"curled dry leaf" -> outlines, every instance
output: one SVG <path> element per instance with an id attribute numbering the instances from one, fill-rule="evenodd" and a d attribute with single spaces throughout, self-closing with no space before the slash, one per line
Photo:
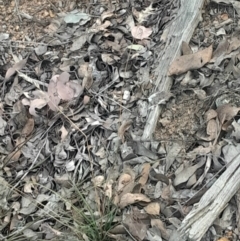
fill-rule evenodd
<path id="1" fill-rule="evenodd" d="M 34 128 L 34 120 L 33 118 L 29 118 L 27 121 L 27 122 L 22 130 L 21 134 L 22 134 L 23 137 L 25 137 L 29 136 L 32 132 Z"/>
<path id="2" fill-rule="evenodd" d="M 117 190 L 118 192 L 123 190 L 123 189 L 126 185 L 132 181 L 132 176 L 126 173 L 122 173 L 119 178 L 118 182 L 118 186 Z"/>
<path id="3" fill-rule="evenodd" d="M 160 211 L 160 204 L 157 202 L 153 202 L 149 204 L 145 207 L 144 208 L 144 209 L 148 214 L 153 215 L 159 215 Z"/>
<path id="4" fill-rule="evenodd" d="M 7 126 L 7 122 L 0 116 L 0 136 L 3 136 L 5 132 L 5 127 Z"/>
<path id="5" fill-rule="evenodd" d="M 73 99 L 74 95 L 74 93 L 73 89 L 66 85 L 69 81 L 69 79 L 70 75 L 66 72 L 64 72 L 58 77 L 57 78 L 57 92 L 60 99 L 65 100 L 69 100 Z"/>
<path id="6" fill-rule="evenodd" d="M 217 136 L 217 134 L 219 130 L 218 131 L 218 126 L 216 120 L 212 119 L 207 123 L 207 131 L 206 131 L 209 136 L 210 136 L 211 140 L 215 139 Z"/>
<path id="7" fill-rule="evenodd" d="M 121 139 L 123 143 L 124 141 L 124 136 L 125 132 L 129 129 L 132 123 L 132 122 L 131 120 L 127 121 L 124 120 L 120 127 L 119 127 L 118 131 L 118 135 Z"/>
<path id="8" fill-rule="evenodd" d="M 69 81 L 69 79 L 70 75 L 66 72 L 64 72 L 60 75 L 55 75 L 52 77 L 48 86 L 48 90 L 49 100 L 48 104 L 50 108 L 54 111 L 56 111 L 61 99 L 67 101 L 71 100 L 75 97 L 80 96 L 83 92 L 83 87 L 77 83 L 73 81 Z"/>
<path id="9" fill-rule="evenodd" d="M 151 201 L 148 197 L 143 194 L 137 194 L 127 193 L 123 195 L 120 200 L 119 205 L 120 208 L 123 208 L 131 204 L 133 204 L 141 201 L 143 202 L 147 202 L 147 203 Z"/>
<path id="10" fill-rule="evenodd" d="M 221 125 L 223 125 L 225 121 L 231 121 L 237 114 L 240 110 L 240 108 L 233 106 L 230 105 L 232 104 L 227 104 L 223 105 L 217 108 L 216 113 L 217 111 L 219 121 Z"/>
<path id="11" fill-rule="evenodd" d="M 66 84 L 66 85 L 72 89 L 74 93 L 74 97 L 73 95 L 74 98 L 79 96 L 83 93 L 83 89 L 82 86 L 75 82 L 72 81 Z"/>
<path id="12" fill-rule="evenodd" d="M 68 132 L 64 126 L 64 125 L 60 128 L 61 134 L 61 141 L 63 142 L 67 136 L 68 134 Z"/>
<path id="13" fill-rule="evenodd" d="M 26 65 L 28 58 L 21 60 L 14 65 L 13 67 L 8 69 L 5 76 L 5 80 L 9 80 L 11 77 L 12 76 L 17 72 L 15 71 L 19 71 L 20 70 Z"/>
<path id="14" fill-rule="evenodd" d="M 36 99 L 31 101 L 30 100 L 30 104 L 29 113 L 34 116 L 38 116 L 35 109 L 40 109 L 44 107 L 45 105 L 46 107 L 47 101 L 44 99 Z"/>
<path id="15" fill-rule="evenodd" d="M 141 176 L 139 180 L 139 184 L 141 184 L 143 186 L 146 184 L 149 176 L 150 168 L 151 170 L 151 165 L 149 163 L 145 163 L 144 165 L 143 163 L 143 168 L 141 174 Z"/>
<path id="16" fill-rule="evenodd" d="M 205 113 L 204 118 L 205 116 L 205 121 L 207 122 L 212 119 L 216 118 L 218 114 L 217 113 L 215 110 L 211 109 L 210 109 Z"/>
<path id="17" fill-rule="evenodd" d="M 57 92 L 57 76 L 55 75 L 50 81 L 48 87 L 49 102 L 48 103 L 50 109 L 54 111 L 58 110 L 57 109 L 58 104 L 60 103 L 60 99 Z"/>
<path id="18" fill-rule="evenodd" d="M 169 70 L 169 76 L 176 74 L 176 75 L 184 73 L 190 70 L 199 69 L 211 60 L 213 50 L 212 45 L 207 48 L 203 50 L 201 50 L 195 53 L 178 57 L 171 63 Z"/>
<path id="19" fill-rule="evenodd" d="M 103 184 L 105 179 L 104 176 L 100 175 L 97 176 L 92 179 L 92 183 L 95 185 L 93 186 L 102 187 Z"/>
<path id="20" fill-rule="evenodd" d="M 178 174 L 177 173 L 175 178 L 174 181 L 174 186 L 176 186 L 187 181 L 188 181 L 188 179 L 198 170 L 196 169 L 200 168 L 203 164 L 204 166 L 205 160 L 201 160 L 201 161 L 196 164 L 196 165 L 189 167 L 185 168 L 180 172 Z"/>
<path id="21" fill-rule="evenodd" d="M 110 180 L 106 182 L 103 186 L 105 194 L 105 196 L 109 197 L 109 199 L 111 199 L 113 194 L 113 193 L 112 189 L 113 190 L 112 186 L 113 182 L 114 181 Z"/>
<path id="22" fill-rule="evenodd" d="M 143 26 L 134 26 L 131 31 L 132 36 L 137 39 L 141 39 L 140 40 L 148 38 L 152 33 L 152 29 L 150 28 L 146 28 Z"/>
<path id="23" fill-rule="evenodd" d="M 151 226 L 153 227 L 157 227 L 161 232 L 162 238 L 166 239 L 164 240 L 169 240 L 170 236 L 170 235 L 163 222 L 164 221 L 162 221 L 159 219 L 152 219 L 151 222 Z"/>
<path id="24" fill-rule="evenodd" d="M 83 104 L 86 105 L 90 102 L 90 97 L 86 95 L 85 95 L 83 99 Z"/>

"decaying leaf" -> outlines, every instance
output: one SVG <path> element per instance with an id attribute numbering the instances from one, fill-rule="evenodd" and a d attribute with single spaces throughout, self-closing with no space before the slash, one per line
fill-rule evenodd
<path id="1" fill-rule="evenodd" d="M 0 136 L 3 136 L 4 135 L 5 127 L 7 126 L 7 122 L 0 116 Z"/>
<path id="2" fill-rule="evenodd" d="M 13 76 L 16 72 L 17 71 L 21 70 L 26 65 L 28 58 L 21 60 L 12 67 L 8 69 L 7 73 L 6 71 L 5 79 L 8 80 L 12 77 L 10 76 Z"/>
<path id="3" fill-rule="evenodd" d="M 134 26 L 131 31 L 133 37 L 137 39 L 141 39 L 141 40 L 149 37 L 152 33 L 152 29 L 150 28 L 146 28 L 143 26 Z"/>
<path id="4" fill-rule="evenodd" d="M 215 139 L 217 137 L 217 133 L 219 132 L 218 128 L 218 124 L 217 124 L 216 120 L 212 119 L 207 123 L 207 128 L 206 132 L 210 137 L 211 140 Z"/>
<path id="5" fill-rule="evenodd" d="M 47 101 L 44 99 L 35 99 L 31 101 L 30 104 L 29 113 L 34 116 L 37 116 L 36 110 L 34 109 L 40 109 L 47 105 Z"/>
<path id="6" fill-rule="evenodd" d="M 61 141 L 64 141 L 68 134 L 68 132 L 64 126 L 64 125 L 60 128 L 61 136 Z"/>
<path id="7" fill-rule="evenodd" d="M 131 175 L 127 174 L 128 173 L 124 173 L 120 175 L 118 182 L 118 192 L 122 190 L 124 186 L 125 187 L 131 180 L 132 182 L 132 178 Z"/>
<path id="8" fill-rule="evenodd" d="M 198 69 L 200 68 L 210 61 L 212 56 L 212 53 L 213 49 L 211 44 L 209 47 L 203 50 L 201 50 L 195 53 L 178 57 L 171 63 L 169 70 L 169 76 L 174 75 L 178 75 L 186 72 L 190 70 Z"/>
<path id="9" fill-rule="evenodd" d="M 134 215 L 135 217 L 135 214 L 129 214 L 131 215 L 126 215 L 126 218 L 125 218 L 123 223 L 126 227 L 130 234 L 137 240 L 142 241 L 146 236 L 147 230 L 147 226 L 141 219 L 140 221 L 137 217 L 136 219 L 132 217 Z"/>
<path id="10" fill-rule="evenodd" d="M 134 194 L 130 193 L 127 193 L 123 195 L 120 200 L 119 205 L 120 208 L 123 208 L 131 204 L 132 204 L 142 201 L 142 202 L 146 202 L 147 203 L 151 201 L 146 195 L 142 194 L 137 194 L 139 193 Z"/>
<path id="11" fill-rule="evenodd" d="M 217 113 L 215 110 L 211 109 L 207 111 L 204 116 L 205 117 L 205 121 L 207 122 L 212 119 L 216 118 L 218 114 Z"/>
<path id="12" fill-rule="evenodd" d="M 142 185 L 143 186 L 146 184 L 148 179 L 151 167 L 152 166 L 148 163 L 144 163 L 146 164 L 143 164 L 143 168 L 141 174 L 141 176 L 138 183 Z"/>
<path id="13" fill-rule="evenodd" d="M 224 122 L 232 121 L 235 116 L 237 115 L 240 110 L 240 108 L 233 106 L 230 104 L 227 104 L 223 105 L 217 108 L 216 111 L 218 113 L 218 117 L 220 124 L 224 127 L 221 127 L 226 129 L 229 124 L 228 122 L 228 124 L 224 126 Z"/>
<path id="14" fill-rule="evenodd" d="M 144 208 L 144 209 L 148 214 L 153 215 L 159 215 L 160 211 L 160 204 L 157 202 L 153 202 L 149 204 L 145 207 Z"/>
<path id="15" fill-rule="evenodd" d="M 121 139 L 123 143 L 125 138 L 124 137 L 125 132 L 131 127 L 132 121 L 130 120 L 126 121 L 124 120 L 118 130 L 118 135 Z"/>
<path id="16" fill-rule="evenodd" d="M 152 219 L 151 221 L 151 225 L 152 227 L 156 227 L 161 231 L 161 235 L 165 240 L 169 240 L 170 235 L 164 224 L 162 220 L 158 219 Z"/>
<path id="17" fill-rule="evenodd" d="M 33 118 L 29 118 L 27 121 L 27 122 L 24 127 L 21 133 L 23 137 L 26 137 L 30 135 L 34 129 L 34 120 Z"/>
<path id="18" fill-rule="evenodd" d="M 196 171 L 199 167 L 200 168 L 203 164 L 204 166 L 205 160 L 202 160 L 195 165 L 190 167 L 184 168 L 181 172 L 177 174 L 174 180 L 174 186 L 176 186 L 187 181 Z"/>

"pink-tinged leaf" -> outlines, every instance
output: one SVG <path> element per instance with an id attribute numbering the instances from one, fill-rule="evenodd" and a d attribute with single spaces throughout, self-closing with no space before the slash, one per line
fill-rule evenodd
<path id="1" fill-rule="evenodd" d="M 140 40 L 148 38 L 152 33 L 152 29 L 150 28 L 146 28 L 143 26 L 134 26 L 131 31 L 132 36 L 136 39 L 140 39 Z"/>
<path id="2" fill-rule="evenodd" d="M 72 89 L 73 89 L 74 93 L 74 97 L 76 97 L 80 96 L 83 92 L 83 90 L 84 90 L 82 86 L 77 83 L 76 83 L 72 81 L 66 84 L 68 86 Z"/>
<path id="3" fill-rule="evenodd" d="M 23 99 L 22 100 L 22 104 L 25 106 L 30 106 L 31 102 L 26 98 L 25 98 Z"/>
<path id="4" fill-rule="evenodd" d="M 8 69 L 5 76 L 5 79 L 8 80 L 12 77 L 10 76 L 13 76 L 16 72 L 17 71 L 21 70 L 21 69 L 26 65 L 27 61 L 28 58 L 24 59 L 15 64 L 13 67 Z"/>
<path id="5" fill-rule="evenodd" d="M 48 90 L 49 100 L 48 104 L 50 109 L 54 111 L 58 110 L 57 109 L 58 104 L 60 103 L 60 99 L 57 92 L 57 83 L 55 81 L 56 79 L 55 75 L 50 81 L 49 85 L 48 86 Z"/>
<path id="6" fill-rule="evenodd" d="M 57 90 L 59 98 L 63 100 L 70 100 L 74 98 L 74 90 L 65 84 L 69 82 L 69 78 L 70 76 L 67 72 L 63 72 L 59 77 L 57 83 Z"/>
<path id="7" fill-rule="evenodd" d="M 36 99 L 32 101 L 31 102 L 29 110 L 29 113 L 34 116 L 38 116 L 35 110 L 35 108 L 40 109 L 44 107 L 47 103 L 47 101 L 43 99 Z"/>
<path id="8" fill-rule="evenodd" d="M 90 97 L 86 95 L 85 95 L 83 99 L 83 104 L 86 105 L 90 102 Z"/>
<path id="9" fill-rule="evenodd" d="M 63 125 L 60 130 L 61 132 L 61 141 L 64 141 L 68 134 L 68 132 L 64 126 L 65 125 Z"/>

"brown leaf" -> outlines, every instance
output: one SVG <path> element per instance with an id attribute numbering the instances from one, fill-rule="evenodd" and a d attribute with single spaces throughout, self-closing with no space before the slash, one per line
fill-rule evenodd
<path id="1" fill-rule="evenodd" d="M 151 226 L 153 227 L 157 227 L 161 232 L 162 237 L 166 240 L 169 240 L 170 235 L 163 222 L 159 219 L 152 219 L 151 222 Z"/>
<path id="2" fill-rule="evenodd" d="M 213 57 L 211 61 L 212 62 L 214 62 L 217 58 L 226 54 L 227 52 L 228 46 L 229 48 L 229 43 L 227 39 L 225 38 L 222 40 L 221 40 L 216 49 L 213 53 Z"/>
<path id="3" fill-rule="evenodd" d="M 146 236 L 147 231 L 147 227 L 145 223 L 137 218 L 136 219 L 132 217 L 133 215 L 129 214 L 131 215 L 125 215 L 125 218 L 123 222 L 124 226 L 126 226 L 129 232 L 135 239 L 135 240 L 142 241 Z"/>
<path id="4" fill-rule="evenodd" d="M 15 148 L 16 146 L 17 148 L 13 150 L 13 151 L 9 156 L 10 160 L 9 158 L 8 161 L 15 162 L 17 162 L 19 158 L 20 157 L 22 152 L 21 153 L 21 148 L 25 142 L 25 138 L 21 137 L 18 137 L 16 140 Z M 15 153 L 14 154 L 14 155 L 11 154 Z"/>
<path id="5" fill-rule="evenodd" d="M 139 39 L 141 40 L 149 37 L 152 33 L 152 29 L 150 28 L 146 28 L 143 26 L 135 26 L 131 29 L 131 33 L 132 35 L 135 39 Z"/>
<path id="6" fill-rule="evenodd" d="M 148 163 L 144 163 L 146 164 L 143 164 L 143 170 L 142 168 L 141 176 L 139 180 L 139 185 L 140 183 L 143 187 L 147 182 L 148 178 L 151 167 L 152 166 Z"/>
<path id="7" fill-rule="evenodd" d="M 15 71 L 19 71 L 20 70 L 26 65 L 28 58 L 24 59 L 15 64 L 13 67 L 8 69 L 6 73 L 5 78 L 6 80 L 11 79 L 9 78 L 17 72 Z"/>
<path id="8" fill-rule="evenodd" d="M 203 50 L 201 50 L 195 53 L 178 57 L 172 62 L 170 66 L 168 75 L 170 76 L 176 74 L 176 75 L 184 73 L 190 70 L 199 69 L 211 60 L 213 48 L 212 50 L 212 45 L 209 46 L 209 47 Z"/>
<path id="9" fill-rule="evenodd" d="M 123 143 L 124 141 L 124 136 L 125 132 L 129 129 L 132 123 L 132 121 L 130 120 L 126 121 L 124 120 L 118 130 L 118 135 L 121 139 Z"/>
<path id="10" fill-rule="evenodd" d="M 218 131 L 218 126 L 216 120 L 212 119 L 207 123 L 207 131 L 206 131 L 209 136 L 210 136 L 211 140 L 215 139 L 217 136 L 217 134 L 219 130 Z"/>
<path id="11" fill-rule="evenodd" d="M 215 110 L 211 109 L 210 109 L 205 113 L 204 118 L 205 116 L 205 121 L 207 122 L 212 119 L 216 118 L 218 114 L 217 113 Z"/>
<path id="12" fill-rule="evenodd" d="M 182 51 L 182 55 L 188 55 L 193 53 L 191 48 L 189 47 L 188 42 L 187 44 L 184 40 L 182 43 L 181 49 Z"/>
<path id="13" fill-rule="evenodd" d="M 27 121 L 27 122 L 22 130 L 21 134 L 22 134 L 23 137 L 25 137 L 29 136 L 32 132 L 34 128 L 34 120 L 33 118 L 29 118 Z"/>
<path id="14" fill-rule="evenodd" d="M 144 209 L 148 214 L 153 215 L 159 215 L 160 211 L 160 204 L 157 202 L 153 202 L 149 204 L 145 207 L 144 208 Z"/>
<path id="15" fill-rule="evenodd" d="M 240 39 L 237 37 L 233 37 L 230 42 L 227 53 L 230 53 L 235 50 L 239 48 L 240 46 Z"/>
<path id="16" fill-rule="evenodd" d="M 90 102 L 90 97 L 86 95 L 85 95 L 83 99 L 83 104 L 86 105 Z"/>
<path id="17" fill-rule="evenodd" d="M 123 189 L 126 185 L 132 181 L 133 181 L 131 175 L 130 175 L 126 173 L 122 173 L 119 178 L 118 182 L 118 186 L 117 190 L 118 192 L 123 190 Z"/>
<path id="18" fill-rule="evenodd" d="M 119 205 L 119 206 L 121 209 L 131 204 L 136 203 L 141 201 L 145 202 L 149 202 L 151 201 L 148 197 L 143 194 L 137 194 L 127 193 L 123 195 L 120 200 Z"/>
<path id="19" fill-rule="evenodd" d="M 225 121 L 231 121 L 237 114 L 240 110 L 240 108 L 232 106 L 230 105 L 232 104 L 227 104 L 223 105 L 217 108 L 216 111 L 218 114 L 218 118 L 221 125 L 223 125 Z"/>

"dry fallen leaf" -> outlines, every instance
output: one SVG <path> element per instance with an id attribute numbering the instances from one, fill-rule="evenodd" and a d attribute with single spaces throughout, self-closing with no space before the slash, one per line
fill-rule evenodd
<path id="1" fill-rule="evenodd" d="M 230 42 L 230 43 L 228 47 L 227 53 L 230 53 L 235 50 L 239 48 L 240 46 L 240 41 L 239 37 L 233 37 Z"/>
<path id="2" fill-rule="evenodd" d="M 164 221 L 162 221 L 159 219 L 152 219 L 151 222 L 151 226 L 153 227 L 157 227 L 161 232 L 162 237 L 166 240 L 169 240 L 170 235 L 163 222 Z"/>
<path id="3" fill-rule="evenodd" d="M 17 70 L 18 71 L 20 70 L 26 65 L 28 58 L 21 60 L 18 62 L 12 67 L 8 69 L 5 76 L 5 80 L 9 80 L 11 76 L 15 74 Z"/>
<path id="4" fill-rule="evenodd" d="M 48 87 L 48 91 L 49 99 L 48 105 L 51 110 L 56 111 L 57 109 L 58 104 L 60 103 L 60 99 L 57 92 L 57 76 L 55 76 L 57 75 L 53 76 L 49 83 Z"/>
<path id="5" fill-rule="evenodd" d="M 160 204 L 157 202 L 153 202 L 149 204 L 145 207 L 144 208 L 144 209 L 148 214 L 153 215 L 159 215 L 160 211 Z"/>
<path id="6" fill-rule="evenodd" d="M 144 165 L 143 163 L 143 168 L 141 174 L 141 176 L 138 183 L 142 185 L 143 186 L 146 184 L 149 176 L 150 168 L 151 170 L 151 165 L 149 163 L 145 163 Z"/>
<path id="7" fill-rule="evenodd" d="M 147 226 L 143 221 L 138 218 L 132 218 L 135 217 L 135 214 L 128 214 L 130 215 L 125 215 L 125 218 L 123 222 L 124 226 L 126 226 L 126 227 L 131 235 L 135 238 L 133 239 L 136 240 L 140 241 L 145 240 L 146 235 L 147 231 Z"/>
<path id="8" fill-rule="evenodd" d="M 47 105 L 47 101 L 44 99 L 35 99 L 31 101 L 30 104 L 29 113 L 34 116 L 38 116 L 35 109 L 40 109 Z"/>
<path id="9" fill-rule="evenodd" d="M 24 137 L 26 137 L 30 135 L 34 129 L 34 120 L 33 118 L 29 118 L 27 121 L 27 122 L 22 130 L 21 135 Z"/>
<path id="10" fill-rule="evenodd" d="M 205 121 L 207 122 L 212 119 L 216 118 L 218 114 L 217 113 L 215 110 L 211 109 L 210 109 L 205 113 L 204 118 L 205 116 Z"/>
<path id="11" fill-rule="evenodd" d="M 61 131 L 61 141 L 63 142 L 67 136 L 68 134 L 68 132 L 64 126 L 64 124 L 60 129 L 59 131 Z"/>
<path id="12" fill-rule="evenodd" d="M 211 140 L 215 139 L 217 136 L 218 130 L 219 132 L 218 127 L 218 125 L 216 121 L 217 120 L 211 119 L 207 124 L 207 129 L 206 131 L 208 135 L 209 135 Z"/>
<path id="13" fill-rule="evenodd" d="M 191 48 L 190 47 L 187 42 L 183 41 L 182 44 L 181 48 L 182 52 L 182 55 L 186 55 L 191 54 L 193 53 Z"/>
<path id="14" fill-rule="evenodd" d="M 168 75 L 170 76 L 176 74 L 176 75 L 184 73 L 190 70 L 198 69 L 202 67 L 211 60 L 213 48 L 212 49 L 212 45 L 209 46 L 209 47 L 203 50 L 201 50 L 195 53 L 178 57 L 172 62 L 170 66 Z"/>
<path id="15" fill-rule="evenodd" d="M 57 92 L 60 99 L 65 100 L 69 100 L 73 99 L 74 95 L 74 93 L 73 89 L 66 85 L 69 81 L 69 79 L 70 75 L 66 72 L 63 72 L 58 78 L 57 76 Z"/>
<path id="16" fill-rule="evenodd" d="M 125 132 L 129 129 L 132 123 L 132 122 L 131 120 L 127 121 L 124 120 L 118 130 L 118 135 L 121 139 L 123 143 L 124 141 L 124 136 Z"/>
<path id="17" fill-rule="evenodd" d="M 131 175 L 130 175 L 126 173 L 122 173 L 119 178 L 118 182 L 118 186 L 117 190 L 118 192 L 123 190 L 123 189 L 128 183 L 132 181 L 132 179 Z"/>
<path id="18" fill-rule="evenodd" d="M 127 193 L 123 195 L 120 200 L 119 205 L 120 208 L 123 208 L 131 204 L 136 203 L 141 201 L 145 202 L 149 202 L 151 201 L 148 197 L 143 194 L 137 194 Z"/>
<path id="19" fill-rule="evenodd" d="M 83 99 L 83 104 L 86 105 L 90 102 L 90 97 L 86 95 L 85 95 Z"/>
<path id="20" fill-rule="evenodd" d="M 232 104 L 227 104 L 223 105 L 217 108 L 216 111 L 218 114 L 218 118 L 221 125 L 223 125 L 225 121 L 231 121 L 237 114 L 240 110 L 240 108 L 233 106 L 230 105 Z"/>
<path id="21" fill-rule="evenodd" d="M 152 33 L 152 29 L 150 28 L 146 28 L 143 26 L 134 26 L 131 31 L 132 36 L 136 39 L 140 39 L 141 40 L 149 37 Z"/>

